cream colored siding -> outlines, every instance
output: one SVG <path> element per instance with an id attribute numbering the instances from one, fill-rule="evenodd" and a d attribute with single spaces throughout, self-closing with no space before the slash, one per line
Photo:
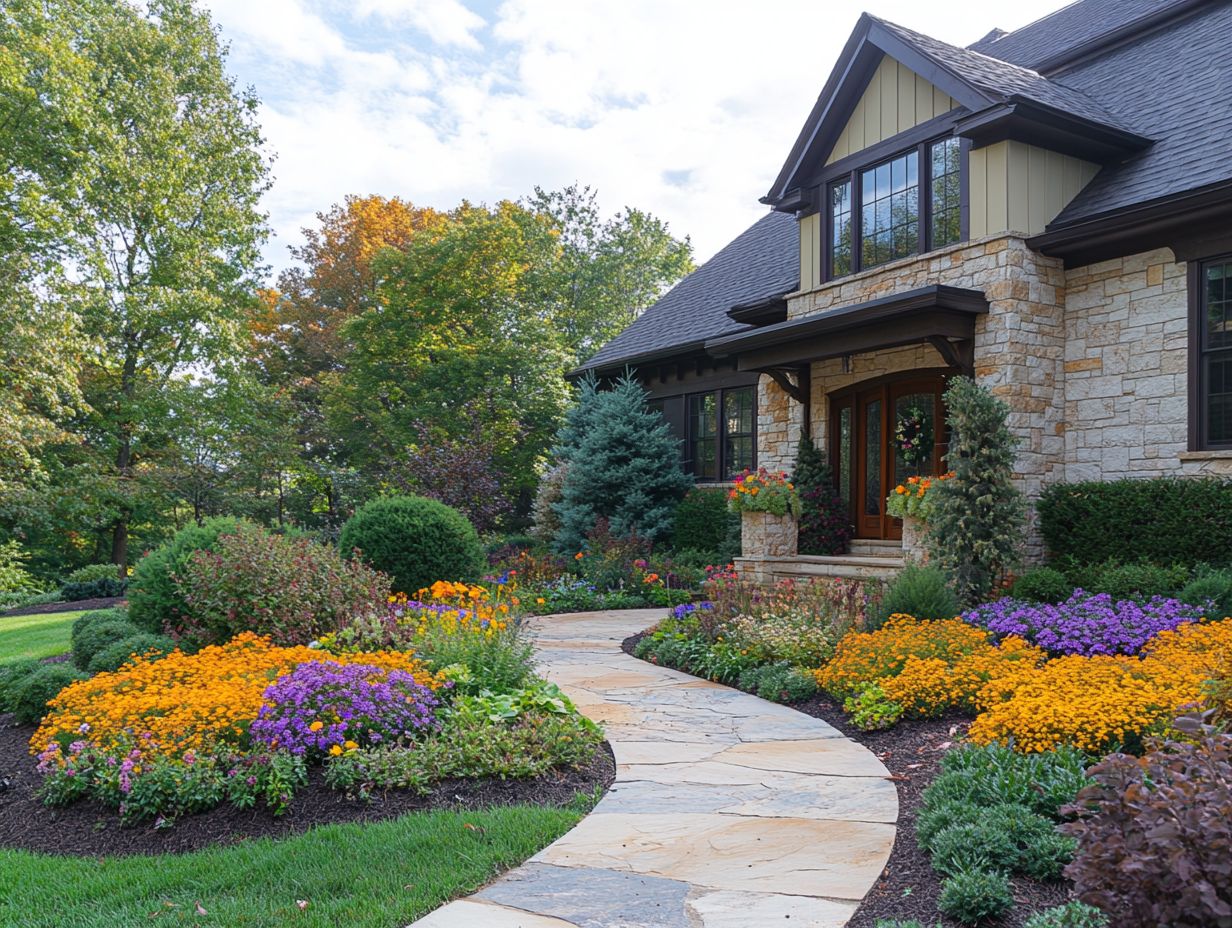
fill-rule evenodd
<path id="1" fill-rule="evenodd" d="M 800 286 L 803 291 L 819 286 L 822 282 L 821 256 L 822 252 L 820 239 L 821 231 L 820 214 L 814 213 L 799 220 L 800 246 Z"/>
<path id="2" fill-rule="evenodd" d="M 1032 235 L 1043 232 L 1048 223 L 1067 205 L 1096 174 L 1099 166 L 1079 159 L 1017 141 L 1005 141 L 971 151 L 969 165 L 970 189 L 970 237 L 974 239 L 1009 231 Z"/>
<path id="3" fill-rule="evenodd" d="M 826 164 L 837 161 L 954 109 L 958 104 L 944 93 L 903 65 L 888 56 L 883 57 L 830 154 Z"/>

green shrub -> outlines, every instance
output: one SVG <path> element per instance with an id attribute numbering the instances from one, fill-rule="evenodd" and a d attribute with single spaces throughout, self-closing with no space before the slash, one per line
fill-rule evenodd
<path id="1" fill-rule="evenodd" d="M 0 544 L 0 594 L 29 594 L 38 593 L 43 587 L 37 579 L 26 568 L 30 555 L 24 551 L 17 540 L 11 539 Z"/>
<path id="2" fill-rule="evenodd" d="M 930 846 L 931 864 L 937 872 L 949 877 L 971 870 L 993 870 L 1003 867 L 1009 870 L 1017 855 L 1017 849 L 1011 837 L 1000 829 L 986 825 L 982 817 L 970 822 L 955 822 L 944 828 L 934 836 Z"/>
<path id="3" fill-rule="evenodd" d="M 749 668 L 740 673 L 737 682 L 738 688 L 769 701 L 784 703 L 798 702 L 815 694 L 818 690 L 815 678 L 784 662 L 778 662 Z"/>
<path id="4" fill-rule="evenodd" d="M 1014 598 L 1033 602 L 1054 604 L 1062 602 L 1069 598 L 1075 587 L 1060 570 L 1049 567 L 1038 567 L 1028 571 L 1018 578 L 1014 584 L 1011 593 Z"/>
<path id="5" fill-rule="evenodd" d="M 86 581 L 65 583 L 60 589 L 60 600 L 67 602 L 73 602 L 90 599 L 101 598 L 109 598 L 123 596 L 127 587 L 127 581 L 112 577 Z"/>
<path id="6" fill-rule="evenodd" d="M 938 799 L 932 794 L 933 801 L 925 805 L 918 811 L 916 821 L 916 835 L 919 846 L 926 850 L 931 849 L 933 841 L 938 834 L 957 822 L 973 822 L 979 820 L 984 812 L 983 807 L 967 799 Z"/>
<path id="7" fill-rule="evenodd" d="M 1181 601 L 1194 605 L 1203 605 L 1209 601 L 1215 604 L 1211 618 L 1232 617 L 1232 569 L 1206 570 L 1182 588 L 1178 596 Z"/>
<path id="8" fill-rule="evenodd" d="M 1017 440 L 1007 425 L 1009 406 L 967 377 L 954 377 L 944 395 L 951 435 L 945 460 L 954 476 L 933 486 L 929 496 L 936 496 L 929 524 L 928 544 L 935 565 L 944 572 L 961 602 L 972 605 L 983 600 L 999 578 L 1019 563 L 1025 518 L 1025 501 L 1013 478 Z"/>
<path id="9" fill-rule="evenodd" d="M 1232 565 L 1232 481 L 1215 478 L 1157 478 L 1053 484 L 1045 489 L 1036 505 L 1040 528 L 1052 556 L 1079 564 L 1099 564 L 1113 560 L 1167 564 L 1178 563 L 1191 567 L 1204 563 Z"/>
<path id="10" fill-rule="evenodd" d="M 888 585 L 878 606 L 870 618 L 868 630 L 872 631 L 882 627 L 892 614 L 905 614 L 923 620 L 952 619 L 962 611 L 958 598 L 948 584 L 946 575 L 936 567 L 908 564 Z"/>
<path id="11" fill-rule="evenodd" d="M 1036 813 L 1052 818 L 1087 784 L 1085 755 L 1075 749 L 1062 746 L 1052 751 L 1035 754 L 1022 754 L 1007 746 L 996 743 L 984 746 L 969 745 L 947 753 L 942 760 L 942 772 L 924 794 L 926 805 L 935 792 L 938 800 L 963 798 L 984 806 L 1012 803 L 1024 806 Z"/>
<path id="12" fill-rule="evenodd" d="M 95 625 L 118 622 L 127 623 L 131 622 L 128 610 L 122 607 L 113 607 L 105 609 L 88 611 L 75 619 L 71 627 L 71 637 L 75 639 L 89 627 Z"/>
<path id="13" fill-rule="evenodd" d="M 904 710 L 900 704 L 889 699 L 879 684 L 871 683 L 863 686 L 858 693 L 847 697 L 844 701 L 843 708 L 850 718 L 851 723 L 861 730 L 870 731 L 890 728 L 902 718 Z"/>
<path id="14" fill-rule="evenodd" d="M 1101 911 L 1093 907 L 1077 901 L 1073 901 L 1066 904 L 1035 913 L 1026 922 L 1023 928 L 1106 928 L 1108 921 Z"/>
<path id="15" fill-rule="evenodd" d="M 576 437 L 561 442 L 568 467 L 560 502 L 555 508 L 562 524 L 553 546 L 556 553 L 569 556 L 582 549 L 586 536 L 600 519 L 607 519 L 612 533 L 619 537 L 637 535 L 657 544 L 670 536 L 677 507 L 693 483 L 680 467 L 679 443 L 660 414 L 647 408 L 645 390 L 636 379 L 627 375 L 606 390 L 598 390 L 589 382 L 582 387 L 575 411 L 569 414 L 565 432 Z"/>
<path id="16" fill-rule="evenodd" d="M 12 711 L 12 695 L 18 683 L 44 666 L 40 661 L 32 659 L 24 659 L 12 663 L 0 664 L 0 712 L 7 712 Z"/>
<path id="17" fill-rule="evenodd" d="M 529 641 L 512 625 L 501 632 L 492 635 L 448 634 L 439 624 L 429 623 L 425 632 L 415 639 L 416 653 L 438 671 L 447 668 L 465 667 L 467 672 L 461 677 L 455 677 L 455 692 L 472 695 L 486 689 L 498 693 L 510 692 L 524 686 L 531 677 L 533 669 L 533 649 Z"/>
<path id="18" fill-rule="evenodd" d="M 726 491 L 715 489 L 693 488 L 682 499 L 675 510 L 672 546 L 675 551 L 679 553 L 689 550 L 714 552 L 714 560 L 707 560 L 705 564 L 725 563 L 721 549 L 733 526 L 739 531 L 740 515 L 729 510 Z"/>
<path id="19" fill-rule="evenodd" d="M 306 538 L 288 539 L 247 523 L 231 534 L 222 536 L 211 550 L 194 552 L 176 578 L 176 585 L 186 604 L 186 616 L 167 625 L 188 650 L 225 642 L 245 630 L 269 637 L 278 645 L 301 644 L 342 628 L 356 617 L 386 613 L 390 586 L 383 575 L 361 563 L 341 556 L 337 550 Z"/>
<path id="20" fill-rule="evenodd" d="M 161 634 L 167 625 L 181 620 L 187 613 L 187 605 L 175 582 L 175 576 L 183 571 L 193 553 L 199 550 L 210 550 L 216 545 L 220 536 L 236 532 L 241 520 L 227 517 L 215 517 L 207 520 L 200 525 L 193 523 L 181 529 L 164 545 L 146 554 L 136 566 L 130 579 L 128 590 L 130 620 L 144 631 Z"/>
<path id="21" fill-rule="evenodd" d="M 1164 566 L 1145 562 L 1123 563 L 1111 562 L 1104 564 L 1076 568 L 1071 575 L 1074 585 L 1093 593 L 1106 593 L 1116 600 L 1145 599 L 1156 595 L 1173 596 L 1189 582 L 1190 571 L 1182 565 Z"/>
<path id="22" fill-rule="evenodd" d="M 944 881 L 937 908 L 944 914 L 960 922 L 973 925 L 999 916 L 1013 907 L 1014 902 L 1008 877 L 1004 873 L 979 870 L 968 870 L 949 877 Z"/>
<path id="23" fill-rule="evenodd" d="M 1023 848 L 1020 857 L 1019 869 L 1028 876 L 1038 881 L 1053 881 L 1060 880 L 1066 866 L 1073 860 L 1077 844 L 1072 837 L 1054 831 L 1040 837 Z"/>
<path id="24" fill-rule="evenodd" d="M 792 481 L 799 496 L 801 509 L 798 525 L 798 548 L 801 555 L 844 555 L 848 550 L 854 530 L 848 506 L 844 504 L 825 456 L 808 435 L 802 437 L 798 447 Z"/>
<path id="25" fill-rule="evenodd" d="M 118 567 L 114 564 L 93 564 L 77 568 L 64 577 L 65 583 L 87 583 L 99 580 L 119 580 Z"/>
<path id="26" fill-rule="evenodd" d="M 557 508 L 561 500 L 568 467 L 566 463 L 557 463 L 544 472 L 540 479 L 532 506 L 532 533 L 541 545 L 548 547 L 552 545 L 560 530 L 560 519 Z"/>
<path id="27" fill-rule="evenodd" d="M 342 528 L 338 546 L 346 557 L 358 549 L 362 561 L 390 577 L 395 592 L 404 592 L 411 596 L 439 580 L 454 582 L 478 580 L 487 565 L 484 551 L 474 527 L 461 513 L 437 501 L 415 496 L 391 496 L 373 500 L 360 507 Z"/>
<path id="28" fill-rule="evenodd" d="M 116 671 L 128 661 L 133 654 L 142 655 L 149 651 L 154 650 L 164 655 L 176 649 L 176 642 L 168 636 L 156 635 L 144 632 L 137 633 L 114 642 L 98 650 L 89 662 L 88 670 L 92 674 Z"/>
<path id="29" fill-rule="evenodd" d="M 45 664 L 37 670 L 19 679 L 12 688 L 9 698 L 11 710 L 20 724 L 37 724 L 46 713 L 47 703 L 69 684 L 89 678 L 67 663 Z"/>
<path id="30" fill-rule="evenodd" d="M 72 660 L 78 669 L 87 670 L 95 656 L 104 649 L 120 641 L 141 633 L 140 629 L 129 621 L 111 620 L 113 621 L 98 621 L 85 625 L 80 632 L 72 634 Z"/>

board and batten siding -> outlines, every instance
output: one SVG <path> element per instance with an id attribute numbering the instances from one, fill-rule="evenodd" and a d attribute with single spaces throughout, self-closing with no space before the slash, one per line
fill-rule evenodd
<path id="1" fill-rule="evenodd" d="M 799 218 L 800 248 L 800 290 L 805 291 L 813 289 L 823 284 L 822 255 L 823 250 L 821 240 L 822 230 L 821 217 L 818 212 Z"/>
<path id="2" fill-rule="evenodd" d="M 830 164 L 948 112 L 958 106 L 952 98 L 893 58 L 883 56 L 869 83 L 830 153 L 826 163 Z"/>
<path id="3" fill-rule="evenodd" d="M 1046 227 L 1098 172 L 1100 165 L 1017 141 L 1003 141 L 969 151 L 970 207 L 970 238 L 974 239 L 1009 231 L 1032 235 L 1042 233 Z"/>

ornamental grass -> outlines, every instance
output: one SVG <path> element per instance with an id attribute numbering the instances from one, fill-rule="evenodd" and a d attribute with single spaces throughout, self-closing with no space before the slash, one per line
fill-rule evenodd
<path id="1" fill-rule="evenodd" d="M 100 674 L 66 687 L 49 704 L 49 712 L 29 743 L 34 754 L 56 740 L 84 741 L 100 750 L 111 751 L 140 739 L 146 753 L 176 758 L 222 745 L 242 745 L 263 704 L 263 695 L 271 683 L 300 665 L 325 659 L 341 665 L 362 664 L 407 674 L 418 684 L 435 689 L 443 684 L 411 653 L 395 651 L 360 652 L 334 655 L 306 647 L 279 647 L 248 631 L 221 645 L 207 647 L 192 655 L 177 650 L 160 659 L 137 658 L 118 671 Z"/>

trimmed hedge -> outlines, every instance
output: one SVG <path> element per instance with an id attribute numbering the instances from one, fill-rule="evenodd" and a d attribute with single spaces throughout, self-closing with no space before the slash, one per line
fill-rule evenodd
<path id="1" fill-rule="evenodd" d="M 1232 564 L 1232 482 L 1215 478 L 1158 478 L 1055 484 L 1046 488 L 1037 503 L 1041 531 L 1052 556 L 1062 561 L 1084 565 L 1117 562 L 1145 561 L 1160 564 Z"/>
<path id="2" fill-rule="evenodd" d="M 395 592 L 404 592 L 411 596 L 437 581 L 477 581 L 486 569 L 487 561 L 483 547 L 473 526 L 462 513 L 435 500 L 414 496 L 391 496 L 373 500 L 360 507 L 344 525 L 340 534 L 339 547 L 344 557 L 350 557 L 357 548 L 363 562 L 389 576 Z"/>

